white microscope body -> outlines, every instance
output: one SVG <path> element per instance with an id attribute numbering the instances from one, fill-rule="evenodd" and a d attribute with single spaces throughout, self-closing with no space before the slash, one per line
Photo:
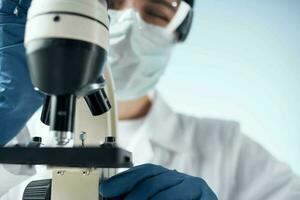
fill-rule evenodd
<path id="1" fill-rule="evenodd" d="M 18 164 L 45 164 L 53 171 L 51 180 L 30 183 L 24 193 L 24 200 L 40 199 L 47 200 L 99 200 L 99 185 L 101 181 L 110 177 L 116 173 L 116 168 L 131 166 L 131 153 L 116 148 L 115 142 L 117 117 L 116 116 L 116 105 L 114 95 L 114 86 L 110 69 L 106 64 L 109 38 L 109 20 L 106 1 L 92 0 L 33 0 L 29 10 L 25 36 L 25 44 L 31 78 L 35 88 L 46 95 L 42 120 L 46 124 L 50 126 L 50 131 L 57 144 L 56 148 L 48 148 L 30 149 L 30 161 L 19 161 L 23 158 L 17 157 L 18 161 L 9 161 Z M 38 154 L 35 161 L 35 153 L 38 149 L 44 152 L 44 161 Z M 98 158 L 94 153 L 101 150 Z M 87 151 L 93 151 L 94 158 Z M 51 153 L 54 149 L 56 154 Z"/>
<path id="2" fill-rule="evenodd" d="M 45 100 L 41 120 L 45 124 L 50 126 L 50 133 L 56 146 L 41 146 L 41 138 L 34 138 L 31 143 L 12 147 L 0 147 L 0 163 L 5 164 L 32 165 L 46 165 L 52 172 L 52 179 L 33 181 L 26 188 L 23 195 L 23 200 L 97 200 L 101 199 L 99 189 L 101 182 L 115 174 L 118 168 L 128 168 L 132 166 L 132 153 L 118 147 L 115 140 L 117 129 L 116 104 L 114 96 L 114 86 L 110 69 L 106 64 L 109 39 L 109 19 L 105 0 L 33 0 L 28 15 L 25 36 L 25 43 L 28 66 L 34 88 L 45 95 Z"/>

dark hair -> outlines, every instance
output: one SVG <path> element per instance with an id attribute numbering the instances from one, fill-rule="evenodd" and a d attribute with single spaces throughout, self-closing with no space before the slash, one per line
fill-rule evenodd
<path id="1" fill-rule="evenodd" d="M 183 0 L 186 2 L 192 7 L 194 6 L 194 0 Z"/>

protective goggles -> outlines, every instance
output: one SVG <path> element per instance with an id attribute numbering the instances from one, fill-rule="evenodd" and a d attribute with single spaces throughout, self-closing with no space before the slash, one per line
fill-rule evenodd
<path id="1" fill-rule="evenodd" d="M 146 22 L 151 23 L 155 25 L 159 25 L 164 27 L 168 32 L 172 32 L 176 34 L 178 42 L 182 42 L 186 40 L 190 32 L 193 20 L 193 16 L 194 16 L 193 12 L 194 0 L 107 0 L 108 9 L 115 10 L 124 10 L 132 8 L 136 10 L 147 19 Z"/>

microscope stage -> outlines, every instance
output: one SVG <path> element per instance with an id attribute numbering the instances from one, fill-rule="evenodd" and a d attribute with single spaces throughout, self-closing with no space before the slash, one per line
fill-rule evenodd
<path id="1" fill-rule="evenodd" d="M 40 148 L 20 147 L 16 147 L 0 148 L 0 163 L 7 164 L 30 165 L 44 165 L 56 167 L 65 167 L 88 168 L 128 168 L 132 167 L 132 157 L 131 153 L 118 147 L 112 146 L 103 145 L 99 147 L 79 148 Z"/>

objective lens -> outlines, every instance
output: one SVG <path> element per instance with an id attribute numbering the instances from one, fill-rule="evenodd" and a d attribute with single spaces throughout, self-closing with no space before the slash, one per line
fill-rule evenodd
<path id="1" fill-rule="evenodd" d="M 60 96 L 51 96 L 51 105 L 50 126 L 50 131 L 53 133 L 58 145 L 64 145 L 68 143 L 72 138 L 72 134 L 74 130 L 75 111 L 76 109 L 76 96 L 74 95 L 64 95 Z"/>
<path id="2" fill-rule="evenodd" d="M 93 116 L 97 116 L 101 115 L 105 113 L 111 109 L 111 105 L 104 89 L 102 89 L 99 91 L 84 97 L 86 102 L 88 105 Z"/>
<path id="3" fill-rule="evenodd" d="M 49 126 L 50 124 L 50 117 L 51 103 L 50 105 L 51 101 L 51 96 L 45 96 L 42 112 L 41 117 L 41 122 L 44 123 L 44 124 Z"/>

